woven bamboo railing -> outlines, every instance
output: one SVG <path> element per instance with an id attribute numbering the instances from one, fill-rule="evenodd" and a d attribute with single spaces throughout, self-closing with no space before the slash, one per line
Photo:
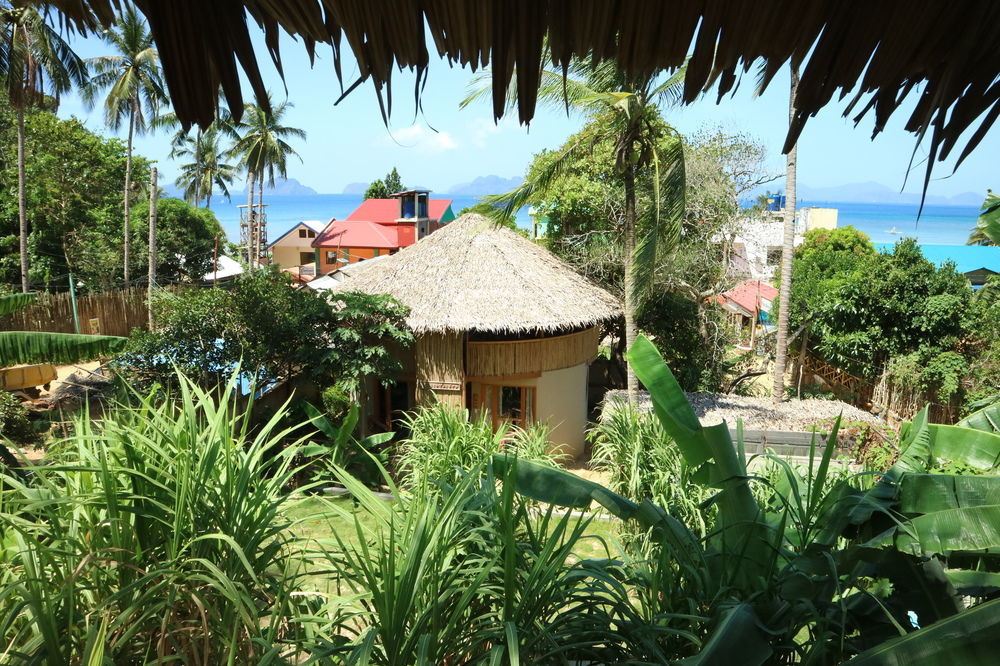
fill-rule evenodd
<path id="1" fill-rule="evenodd" d="M 528 340 L 508 341 L 468 342 L 466 346 L 466 375 L 474 377 L 499 377 L 543 372 L 566 368 L 589 362 L 596 356 L 600 333 L 596 327 L 561 336 Z"/>

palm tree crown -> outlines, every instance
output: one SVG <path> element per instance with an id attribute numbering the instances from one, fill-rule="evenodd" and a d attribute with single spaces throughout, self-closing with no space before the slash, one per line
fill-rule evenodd
<path id="1" fill-rule="evenodd" d="M 132 193 L 132 156 L 134 135 L 144 133 L 153 126 L 161 104 L 168 100 L 162 79 L 158 55 L 146 23 L 133 5 L 127 5 L 113 27 L 103 33 L 104 40 L 116 50 L 117 54 L 88 59 L 92 76 L 89 83 L 83 90 L 83 99 L 90 109 L 94 106 L 99 95 L 107 91 L 104 101 L 105 122 L 111 129 L 119 129 L 124 120 L 128 120 L 126 167 L 123 197 L 123 232 L 124 240 L 123 275 L 126 286 L 130 281 L 130 257 L 131 249 L 130 209 Z"/>
<path id="2" fill-rule="evenodd" d="M 614 148 L 615 170 L 624 185 L 624 216 L 620 221 L 625 251 L 625 344 L 630 348 L 638 335 L 634 320 L 636 306 L 651 285 L 658 245 L 677 243 L 684 212 L 685 184 L 682 142 L 674 129 L 666 127 L 673 139 L 664 146 L 660 104 L 679 102 L 686 68 L 682 67 L 670 75 L 653 74 L 643 77 L 626 77 L 613 61 L 574 61 L 565 73 L 543 71 L 538 92 L 538 103 L 582 113 L 592 117 L 608 118 L 587 146 L 579 142 L 563 147 L 544 168 L 532 174 L 521 186 L 511 192 L 491 198 L 493 203 L 503 205 L 508 216 L 534 199 L 544 196 L 546 190 L 571 164 L 576 157 L 596 142 L 609 142 Z M 636 184 L 648 181 L 652 187 L 652 200 L 655 204 L 641 238 L 637 238 Z M 492 94 L 490 74 L 484 71 L 474 79 L 472 91 L 460 106 L 488 98 Z M 630 367 L 627 374 L 630 401 L 635 399 L 638 382 Z M 511 106 L 518 97 L 515 90 L 506 96 Z M 652 168 L 652 178 L 644 178 Z"/>
<path id="3" fill-rule="evenodd" d="M 99 95 L 106 92 L 103 103 L 105 122 L 109 128 L 119 130 L 125 121 L 132 119 L 134 133 L 143 134 L 149 129 L 160 108 L 167 100 L 166 88 L 163 81 L 158 55 L 146 23 L 133 5 L 127 5 L 123 13 L 113 27 L 103 32 L 102 37 L 117 53 L 93 58 L 86 60 L 91 72 L 90 82 L 83 90 L 84 101 L 92 108 L 96 105 Z"/>
<path id="4" fill-rule="evenodd" d="M 301 129 L 285 126 L 281 124 L 287 111 L 292 105 L 286 101 L 276 105 L 268 98 L 266 106 L 270 108 L 269 112 L 262 105 L 250 104 L 246 105 L 242 120 L 236 124 L 236 130 L 241 137 L 232 148 L 232 154 L 239 157 L 241 166 L 249 172 L 261 177 L 266 174 L 269 185 L 273 186 L 276 172 L 281 177 L 287 176 L 287 162 L 289 157 L 298 155 L 286 139 L 295 138 L 304 140 L 307 134 Z"/>
<path id="5" fill-rule="evenodd" d="M 207 207 L 211 207 L 211 199 L 217 187 L 228 200 L 230 196 L 229 187 L 237 177 L 237 167 L 225 162 L 228 152 L 222 146 L 222 131 L 214 125 L 203 131 L 198 131 L 194 137 L 186 134 L 174 144 L 169 157 L 189 160 L 180 165 L 180 172 L 175 182 L 178 187 L 182 189 L 186 200 L 197 205 L 204 199 Z"/>

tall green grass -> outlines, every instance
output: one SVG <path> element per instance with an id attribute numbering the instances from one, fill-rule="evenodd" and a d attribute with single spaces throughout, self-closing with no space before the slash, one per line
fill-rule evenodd
<path id="1" fill-rule="evenodd" d="M 484 417 L 470 418 L 467 411 L 439 405 L 416 410 L 407 416 L 406 427 L 411 435 L 400 444 L 397 463 L 404 488 L 414 491 L 457 483 L 467 470 L 479 468 L 495 453 L 505 451 L 514 453 L 521 459 L 551 464 L 561 457 L 550 451 L 547 426 L 539 422 L 525 429 L 515 427 L 494 431 L 491 422 Z"/>
<path id="2" fill-rule="evenodd" d="M 634 408 L 623 402 L 606 411 L 602 420 L 588 433 L 592 443 L 592 466 L 607 475 L 609 489 L 636 502 L 647 500 L 667 509 L 699 536 L 704 537 L 713 521 L 715 507 L 705 505 L 712 492 L 692 478 L 692 471 L 684 462 L 677 446 L 654 415 L 640 413 Z"/>
<path id="3" fill-rule="evenodd" d="M 7 475 L 0 501 L 0 629 L 0 663 L 63 664 L 147 664 L 295 663 L 337 625 L 337 619 L 324 617 L 325 600 L 302 585 L 305 559 L 284 515 L 292 502 L 285 490 L 297 470 L 292 463 L 306 433 L 300 428 L 277 430 L 280 414 L 251 434 L 235 403 L 235 380 L 212 396 L 182 377 L 178 394 L 168 401 L 139 396 L 134 406 L 119 406 L 97 421 L 82 416 L 75 422 L 73 436 L 54 447 L 60 452 L 54 464 L 35 467 L 30 481 Z"/>

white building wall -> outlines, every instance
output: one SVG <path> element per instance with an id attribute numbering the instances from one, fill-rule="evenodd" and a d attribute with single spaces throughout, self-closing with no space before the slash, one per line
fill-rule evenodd
<path id="1" fill-rule="evenodd" d="M 583 453 L 587 423 L 587 408 L 588 364 L 581 364 L 568 368 L 543 373 L 536 381 L 537 400 L 536 401 L 537 419 L 547 422 L 550 428 L 550 440 L 554 448 L 565 454 L 578 457 Z"/>

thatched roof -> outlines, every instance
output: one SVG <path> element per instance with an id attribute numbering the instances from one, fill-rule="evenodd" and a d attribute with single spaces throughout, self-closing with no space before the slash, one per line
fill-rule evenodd
<path id="1" fill-rule="evenodd" d="M 620 314 L 619 304 L 611 295 L 576 273 L 553 254 L 512 230 L 496 226 L 492 220 L 477 214 L 465 214 L 410 246 L 342 282 L 340 289 L 390 294 L 411 309 L 407 322 L 414 333 L 473 331 L 488 333 L 554 332 L 593 325 Z"/>
<path id="2" fill-rule="evenodd" d="M 340 78 L 344 42 L 355 57 L 360 78 L 346 81 L 348 90 L 369 79 L 390 111 L 391 95 L 385 95 L 396 68 L 412 68 L 418 73 L 413 95 L 419 97 L 430 60 L 427 37 L 441 56 L 464 67 L 492 66 L 495 116 L 502 115 L 509 82 L 514 76 L 520 118 L 525 123 L 533 117 L 539 78 L 547 38 L 552 64 L 559 69 L 575 58 L 615 59 L 628 74 L 645 74 L 679 66 L 690 53 L 684 98 L 689 102 L 714 85 L 721 96 L 732 90 L 761 58 L 763 86 L 789 61 L 802 68 L 791 141 L 805 121 L 833 99 L 850 98 L 844 114 L 873 112 L 875 132 L 881 131 L 890 116 L 911 93 L 918 99 L 905 129 L 930 138 L 928 163 L 952 150 L 963 131 L 978 124 L 984 132 L 1000 114 L 1000 1 L 956 0 L 949 2 L 810 0 L 514 0 L 284 0 L 277 2 L 258 0 L 134 0 L 148 20 L 160 54 L 176 113 L 183 122 L 207 124 L 213 119 L 220 87 L 234 112 L 242 109 L 239 70 L 243 69 L 257 97 L 262 97 L 264 86 L 248 28 L 256 22 L 264 32 L 269 55 L 281 71 L 278 36 L 282 30 L 300 39 L 311 58 L 318 44 L 332 47 L 336 76 Z M 19 0 L 57 6 L 79 30 L 110 23 L 122 0 Z M 975 146 L 983 136 L 978 131 L 969 137 L 967 149 Z"/>

